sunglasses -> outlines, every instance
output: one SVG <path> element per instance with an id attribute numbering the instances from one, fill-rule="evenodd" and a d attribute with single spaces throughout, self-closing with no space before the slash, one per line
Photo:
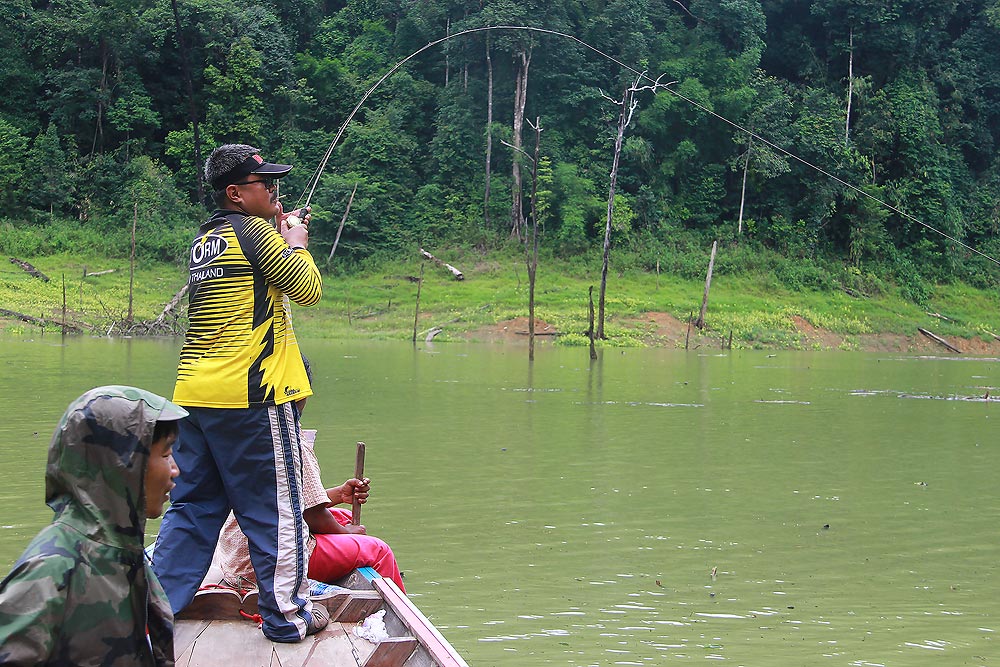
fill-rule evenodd
<path id="1" fill-rule="evenodd" d="M 259 180 L 246 181 L 238 182 L 231 183 L 234 185 L 245 185 L 257 183 L 261 183 L 267 191 L 272 191 L 276 188 L 276 178 L 266 177 Z"/>

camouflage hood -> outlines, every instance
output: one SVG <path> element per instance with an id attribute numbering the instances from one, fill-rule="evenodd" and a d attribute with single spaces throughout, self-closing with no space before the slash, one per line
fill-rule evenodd
<path id="1" fill-rule="evenodd" d="M 66 521 L 94 541 L 131 550 L 142 550 L 146 518 L 144 480 L 155 424 L 158 419 L 175 419 L 187 415 L 184 410 L 157 395 L 133 387 L 106 386 L 96 388 L 82 395 L 67 408 L 54 434 L 50 445 L 46 473 L 46 503 L 57 513 L 56 522 Z"/>

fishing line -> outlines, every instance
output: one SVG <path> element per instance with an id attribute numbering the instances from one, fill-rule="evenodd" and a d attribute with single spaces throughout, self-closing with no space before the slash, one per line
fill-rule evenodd
<path id="1" fill-rule="evenodd" d="M 338 144 L 351 121 L 363 105 L 376 89 L 410 60 L 431 48 L 449 40 L 472 34 L 489 31 L 524 31 L 556 36 L 568 39 L 589 50 L 653 85 L 653 91 L 665 90 L 705 113 L 723 122 L 847 188 L 869 199 L 903 217 L 998 265 L 1000 260 L 982 252 L 904 211 L 859 188 L 732 120 L 725 117 L 670 87 L 673 84 L 663 84 L 626 63 L 570 34 L 550 29 L 528 26 L 506 26 L 489 26 L 467 29 L 432 41 L 399 61 L 368 89 L 350 112 L 327 149 L 296 204 L 296 209 L 305 196 L 305 203 L 301 206 L 308 206 L 334 149 Z"/>

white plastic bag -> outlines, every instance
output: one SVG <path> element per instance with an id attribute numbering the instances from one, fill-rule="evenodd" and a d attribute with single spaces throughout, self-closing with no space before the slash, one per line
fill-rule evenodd
<path id="1" fill-rule="evenodd" d="M 385 610 L 383 609 L 370 615 L 354 628 L 354 632 L 357 637 L 364 639 L 376 644 L 383 641 L 387 640 L 389 636 L 384 621 Z"/>

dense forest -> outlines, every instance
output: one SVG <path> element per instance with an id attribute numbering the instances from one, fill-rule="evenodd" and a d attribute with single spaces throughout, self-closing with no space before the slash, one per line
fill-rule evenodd
<path id="1" fill-rule="evenodd" d="M 364 95 L 398 63 L 417 51 L 363 101 L 335 147 L 312 197 L 314 254 L 324 260 L 350 199 L 350 216 L 336 252 L 346 266 L 420 245 L 489 248 L 509 243 L 526 217 L 538 220 L 544 251 L 565 256 L 600 252 L 609 216 L 613 243 L 645 267 L 683 270 L 682 251 L 718 240 L 809 262 L 839 262 L 847 275 L 893 277 L 918 293 L 921 280 L 995 283 L 993 264 L 981 255 L 1000 256 L 1000 159 L 1000 0 L 4 0 L 1 5 L 0 190 L 4 252 L 21 256 L 83 248 L 125 254 L 134 223 L 141 256 L 179 259 L 209 199 L 197 167 L 215 145 L 231 141 L 258 145 L 269 159 L 298 165 L 281 186 L 288 206 L 300 199 L 336 135 Z M 476 30 L 488 26 L 528 26 L 537 30 Z M 616 174 L 612 215 L 608 205 L 612 168 Z"/>

